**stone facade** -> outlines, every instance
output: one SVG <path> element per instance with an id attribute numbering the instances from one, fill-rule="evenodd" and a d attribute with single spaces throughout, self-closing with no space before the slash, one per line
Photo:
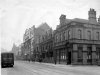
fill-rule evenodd
<path id="1" fill-rule="evenodd" d="M 33 36 L 32 35 L 32 39 L 28 40 L 26 39 L 30 37 L 27 35 L 30 35 L 29 32 L 25 32 L 24 36 L 24 41 L 26 41 L 28 42 L 24 42 L 23 47 L 22 45 L 23 50 L 26 50 L 26 52 L 32 50 L 33 50 L 33 56 L 32 56 L 35 61 L 39 61 L 39 59 L 42 59 L 43 62 L 52 62 L 62 64 L 75 64 L 92 65 L 97 65 L 100 60 L 100 15 L 97 22 L 96 15 L 96 11 L 94 9 L 90 9 L 88 12 L 88 20 L 84 19 L 76 18 L 72 19 L 68 19 L 65 17 L 67 16 L 62 14 L 59 19 L 60 21 L 59 26 L 58 24 L 56 30 L 53 31 L 46 23 L 42 24 L 40 27 L 32 29 L 35 30 L 32 32 Z"/>
<path id="2" fill-rule="evenodd" d="M 56 58 L 55 56 L 56 62 L 60 63 L 71 64 L 97 64 L 99 59 L 100 59 L 100 25 L 99 20 L 97 23 L 96 18 L 96 11 L 94 9 L 90 9 L 88 13 L 89 14 L 89 18 L 88 20 L 76 18 L 74 19 L 67 19 L 66 20 L 65 15 L 61 15 L 60 20 L 60 26 L 59 24 L 55 32 L 54 37 L 54 47 L 56 54 Z M 66 23 L 62 23 L 62 21 L 64 22 Z"/>
<path id="3" fill-rule="evenodd" d="M 48 29 L 46 26 L 43 28 L 47 28 L 46 29 L 45 29 L 39 28 L 39 31 L 37 32 L 36 39 L 34 42 L 35 42 L 34 47 L 34 49 L 35 53 L 34 51 L 35 55 L 35 61 L 39 61 L 40 58 L 43 59 L 46 57 L 46 53 L 50 52 L 49 53 L 52 51 L 52 45 L 51 47 L 52 43 L 52 39 L 51 41 L 52 34 L 52 30 L 49 26 Z"/>
<path id="4" fill-rule="evenodd" d="M 34 24 L 31 28 L 25 30 L 25 33 L 23 37 L 23 44 L 24 44 L 22 48 L 25 48 L 23 49 L 22 49 L 24 54 L 23 55 L 24 58 L 28 60 L 30 60 L 33 52 L 33 47 L 32 43 L 34 39 L 35 28 Z"/>
<path id="5" fill-rule="evenodd" d="M 52 64 L 53 60 L 53 31 L 54 30 L 50 29 L 42 36 L 40 37 L 43 39 L 41 39 L 39 44 L 40 46 L 41 55 L 43 63 L 44 62 L 51 62 Z"/>
<path id="6" fill-rule="evenodd" d="M 23 55 L 26 61 L 27 60 L 33 60 L 31 61 L 36 60 L 37 60 L 39 55 L 39 50 L 35 49 L 39 47 L 40 40 L 40 36 L 44 35 L 46 31 L 50 28 L 47 23 L 42 23 L 39 27 L 35 28 L 35 26 L 32 27 L 28 29 L 26 29 L 23 39 L 24 42 L 22 43 L 24 44 L 22 48 L 24 49 L 22 49 L 24 54 Z"/>

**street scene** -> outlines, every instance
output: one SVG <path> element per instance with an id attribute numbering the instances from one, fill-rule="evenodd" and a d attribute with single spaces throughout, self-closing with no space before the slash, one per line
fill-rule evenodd
<path id="1" fill-rule="evenodd" d="M 79 66 L 73 65 L 75 66 L 69 65 L 71 66 L 67 65 L 60 65 L 62 64 L 58 65 L 47 63 L 32 62 L 24 61 L 15 61 L 15 64 L 13 68 L 12 67 L 4 68 L 1 69 L 1 75 L 100 75 L 100 67 L 96 66 Z"/>
<path id="2" fill-rule="evenodd" d="M 0 34 L 1 34 L 0 47 L 1 59 L 0 57 L 1 65 L 1 75 L 100 75 L 100 0 L 0 0 L 0 29 L 1 27 Z"/>

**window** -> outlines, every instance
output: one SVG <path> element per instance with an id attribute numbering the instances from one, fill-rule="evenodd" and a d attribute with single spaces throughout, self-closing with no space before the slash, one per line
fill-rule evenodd
<path id="1" fill-rule="evenodd" d="M 72 38 L 71 37 L 71 31 L 69 29 L 68 34 L 68 39 Z"/>
<path id="2" fill-rule="evenodd" d="M 79 28 L 78 33 L 78 38 L 81 39 L 82 39 L 82 32 Z"/>
<path id="3" fill-rule="evenodd" d="M 57 37 L 56 41 L 57 39 L 57 43 L 59 39 L 58 36 L 58 35 L 55 37 Z"/>
<path id="4" fill-rule="evenodd" d="M 83 54 L 82 49 L 83 51 L 83 47 L 78 47 L 78 62 L 82 62 Z"/>
<path id="5" fill-rule="evenodd" d="M 100 59 L 100 48 L 98 46 L 96 49 L 96 53 L 97 57 L 95 58 Z"/>
<path id="6" fill-rule="evenodd" d="M 55 42 L 58 42 L 58 35 L 56 35 L 55 38 Z"/>
<path id="7" fill-rule="evenodd" d="M 92 64 L 92 47 L 87 47 L 87 52 L 88 50 L 87 55 L 87 63 Z"/>
<path id="8" fill-rule="evenodd" d="M 65 32 L 63 32 L 63 40 L 65 40 L 65 36 L 66 36 Z"/>
<path id="9" fill-rule="evenodd" d="M 55 42 L 57 42 L 57 35 L 55 35 Z"/>
<path id="10" fill-rule="evenodd" d="M 65 31 L 65 41 L 67 38 L 67 31 Z"/>
<path id="11" fill-rule="evenodd" d="M 60 32 L 59 39 L 60 42 L 62 38 L 61 33 Z"/>
<path id="12" fill-rule="evenodd" d="M 96 32 L 96 37 L 98 41 L 99 39 L 99 32 Z"/>
<path id="13" fill-rule="evenodd" d="M 63 39 L 63 34 L 61 32 L 61 42 Z"/>
<path id="14" fill-rule="evenodd" d="M 89 31 L 87 32 L 88 36 L 88 40 L 91 40 L 91 31 Z"/>
<path id="15" fill-rule="evenodd" d="M 92 51 L 92 47 L 87 47 L 88 53 L 88 55 L 91 55 Z"/>
<path id="16" fill-rule="evenodd" d="M 65 52 L 64 48 L 62 51 L 61 49 L 60 55 L 60 59 L 63 61 L 66 59 Z"/>

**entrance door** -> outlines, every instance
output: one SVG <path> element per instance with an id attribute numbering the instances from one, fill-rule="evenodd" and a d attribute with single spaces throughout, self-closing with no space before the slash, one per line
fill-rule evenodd
<path id="1" fill-rule="evenodd" d="M 67 64 L 71 64 L 71 52 L 72 51 L 68 52 L 68 55 Z"/>
<path id="2" fill-rule="evenodd" d="M 92 47 L 87 47 L 88 52 L 87 53 L 87 63 L 90 65 L 92 65 Z"/>

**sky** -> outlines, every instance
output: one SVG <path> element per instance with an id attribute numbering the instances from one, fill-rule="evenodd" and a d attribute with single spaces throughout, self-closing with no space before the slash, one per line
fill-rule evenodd
<path id="1" fill-rule="evenodd" d="M 67 16 L 65 17 L 71 19 L 75 18 L 79 18 L 88 19 L 88 12 L 90 8 L 94 8 L 97 12 L 97 18 L 99 17 L 100 13 L 100 0 L 0 0 L 0 32 L 1 38 L 0 36 L 1 48 L 7 49 L 5 50 L 10 51 L 12 48 L 14 42 L 17 46 L 20 45 L 23 41 L 23 34 L 24 34 L 26 29 L 32 27 L 34 24 L 37 28 L 41 23 L 46 22 L 50 25 L 49 26 L 53 28 L 54 29 L 56 29 L 56 27 L 59 23 L 59 18 L 61 14 L 65 14 Z"/>

